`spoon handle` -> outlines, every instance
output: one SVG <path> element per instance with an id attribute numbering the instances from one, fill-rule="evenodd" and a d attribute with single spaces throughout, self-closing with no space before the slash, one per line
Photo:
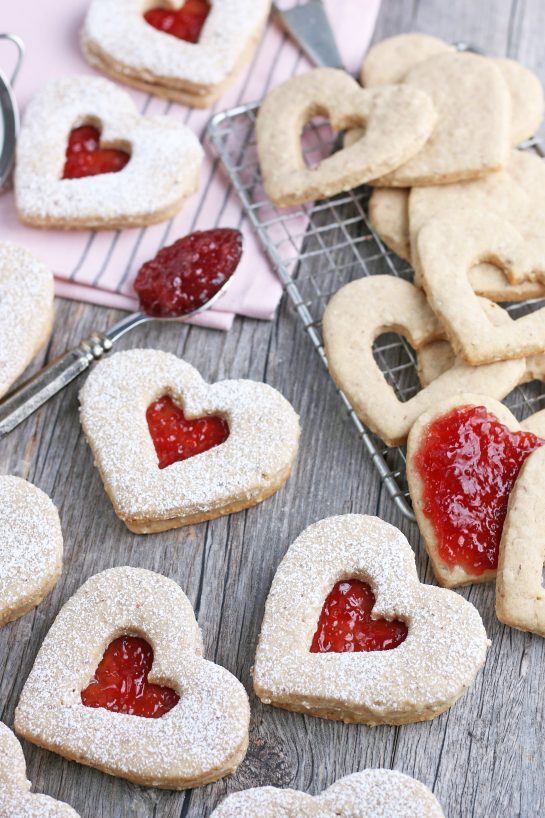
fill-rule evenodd
<path id="1" fill-rule="evenodd" d="M 99 358 L 111 349 L 112 341 L 103 333 L 95 332 L 87 339 L 83 340 L 75 347 L 54 361 L 24 383 L 0 402 L 0 439 L 1 439 L 87 369 L 93 361 Z"/>

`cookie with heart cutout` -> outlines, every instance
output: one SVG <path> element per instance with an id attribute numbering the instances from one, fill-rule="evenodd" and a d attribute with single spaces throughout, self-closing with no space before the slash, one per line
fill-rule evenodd
<path id="1" fill-rule="evenodd" d="M 437 403 L 421 415 L 410 431 L 407 446 L 407 475 L 410 493 L 417 521 L 438 582 L 443 586 L 452 587 L 494 579 L 496 575 L 500 545 L 510 494 L 526 459 L 545 443 L 536 433 L 542 429 L 542 411 L 520 423 L 503 404 L 484 395 L 461 393 Z"/>
<path id="2" fill-rule="evenodd" d="M 248 744 L 249 704 L 243 685 L 226 669 L 202 658 L 202 637 L 189 600 L 177 584 L 166 577 L 144 569 L 121 567 L 105 571 L 88 579 L 61 610 L 42 645 L 22 693 L 15 715 L 15 731 L 31 742 L 76 761 L 142 785 L 173 789 L 201 786 L 233 772 L 244 758 Z M 130 677 L 135 684 L 125 684 Z"/>
<path id="3" fill-rule="evenodd" d="M 210 4 L 207 0 L 170 0 L 166 3 L 148 3 L 144 5 L 138 0 L 91 0 L 81 36 L 82 50 L 88 62 L 114 79 L 146 92 L 171 99 L 182 104 L 198 107 L 209 107 L 214 103 L 250 59 L 259 39 L 271 6 L 270 0 L 224 0 Z"/>
<path id="4" fill-rule="evenodd" d="M 299 431 L 298 416 L 285 398 L 269 385 L 248 380 L 228 380 L 209 385 L 192 366 L 174 355 L 151 349 L 139 349 L 115 354 L 97 365 L 80 393 L 81 422 L 105 487 L 117 514 L 132 532 L 149 533 L 192 524 L 244 509 L 263 501 L 277 491 L 288 478 L 298 449 Z"/>
<path id="5" fill-rule="evenodd" d="M 340 70 L 331 68 L 318 68 L 290 79 L 275 88 L 267 95 L 259 110 L 256 127 L 258 157 L 265 190 L 275 204 L 284 207 L 327 197 L 352 188 L 397 167 L 420 150 L 431 133 L 436 121 L 435 110 L 427 94 L 415 88 L 395 86 L 369 90 L 362 89 L 351 76 Z M 317 115 L 328 115 L 334 131 L 365 125 L 364 134 L 349 146 L 322 160 L 317 167 L 306 167 L 301 145 L 301 135 L 305 123 Z"/>
<path id="6" fill-rule="evenodd" d="M 457 355 L 473 366 L 545 352 L 545 326 L 543 322 L 543 308 L 537 309 L 506 326 L 493 326 L 469 283 L 468 271 L 481 261 L 488 261 L 502 269 L 510 282 L 515 284 L 526 281 L 539 281 L 545 284 L 545 258 L 533 242 L 527 241 L 515 227 L 506 220 L 479 209 L 468 209 L 463 212 L 448 210 L 427 221 L 418 233 L 416 258 L 421 279 L 431 307 L 443 325 L 445 332 Z"/>
<path id="7" fill-rule="evenodd" d="M 0 626 L 17 619 L 39 604 L 55 585 L 62 571 L 63 540 L 58 511 L 52 501 L 44 492 L 25 480 L 14 476 L 0 476 Z"/>
<path id="8" fill-rule="evenodd" d="M 54 282 L 52 273 L 35 257 L 25 248 L 8 241 L 0 241 L 0 397 L 6 394 L 13 382 L 18 378 L 49 339 L 52 329 L 54 310 Z"/>
<path id="9" fill-rule="evenodd" d="M 290 789 L 279 789 L 271 786 L 254 788 L 229 795 L 212 814 L 209 818 L 235 818 L 258 815 L 262 818 L 276 818 L 280 815 L 302 818 L 375 818 L 379 815 L 384 818 L 445 818 L 438 801 L 429 789 L 418 781 L 397 771 L 385 769 L 369 769 L 339 779 L 321 794 L 313 797 L 303 792 Z"/>
<path id="10" fill-rule="evenodd" d="M 17 158 L 14 180 L 17 211 L 21 222 L 38 227 L 72 229 L 116 229 L 143 226 L 163 221 L 175 215 L 188 197 L 197 189 L 203 151 L 195 134 L 184 124 L 165 117 L 146 117 L 139 114 L 131 98 L 113 83 L 99 77 L 71 76 L 52 81 L 36 94 L 28 105 L 18 139 Z"/>
<path id="11" fill-rule="evenodd" d="M 414 554 L 402 532 L 378 518 L 361 515 L 346 515 L 328 518 L 308 527 L 290 546 L 275 575 L 267 601 L 253 671 L 255 692 L 264 703 L 329 719 L 368 724 L 402 724 L 432 719 L 450 707 L 471 685 L 485 660 L 488 641 L 479 613 L 472 605 L 456 593 L 421 584 L 417 577 Z"/>
<path id="12" fill-rule="evenodd" d="M 4 818 L 79 818 L 78 814 L 68 805 L 45 795 L 33 794 L 29 792 L 31 784 L 26 777 L 26 763 L 20 743 L 10 729 L 0 722 L 0 815 Z"/>
<path id="13" fill-rule="evenodd" d="M 483 392 L 501 400 L 519 383 L 525 368 L 523 360 L 511 368 L 512 361 L 477 368 L 461 363 L 446 372 L 425 388 L 403 401 L 386 380 L 373 354 L 373 344 L 382 333 L 393 332 L 402 334 L 416 350 L 436 339 L 444 337 L 444 331 L 420 290 L 409 282 L 392 276 L 371 276 L 354 281 L 341 288 L 328 303 L 323 318 L 323 337 L 329 369 L 336 384 L 350 400 L 359 418 L 388 445 L 399 445 L 405 441 L 411 427 L 420 414 L 446 395 L 456 395 L 463 391 Z"/>
<path id="14" fill-rule="evenodd" d="M 545 540 L 540 519 L 540 511 L 542 504 L 542 490 L 545 477 L 545 448 L 541 448 L 528 457 L 522 467 L 509 497 L 507 513 L 500 543 L 496 585 L 496 615 L 501 622 L 515 628 L 545 636 L 545 591 L 543 587 L 543 566 L 545 562 Z"/>

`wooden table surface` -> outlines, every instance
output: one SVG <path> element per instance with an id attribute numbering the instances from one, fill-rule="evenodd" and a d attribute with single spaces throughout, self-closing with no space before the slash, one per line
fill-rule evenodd
<path id="1" fill-rule="evenodd" d="M 273 323 L 239 319 L 228 334 L 189 327 L 144 328 L 121 342 L 120 347 L 151 346 L 174 352 L 196 366 L 207 380 L 246 377 L 267 382 L 281 391 L 300 412 L 303 430 L 299 460 L 286 487 L 266 503 L 245 512 L 194 527 L 148 536 L 132 535 L 116 517 L 104 491 L 78 421 L 77 383 L 1 442 L 0 471 L 26 477 L 51 495 L 60 511 L 65 541 L 64 571 L 53 593 L 34 611 L 0 630 L 0 717 L 11 726 L 16 703 L 40 645 L 60 607 L 89 576 L 111 566 L 132 565 L 161 572 L 178 582 L 192 601 L 204 636 L 206 656 L 228 668 L 242 680 L 251 698 L 252 716 L 249 753 L 235 776 L 186 794 L 139 788 L 26 744 L 24 749 L 34 790 L 68 801 L 84 818 L 207 817 L 226 793 L 257 785 L 269 784 L 318 792 L 345 774 L 371 767 L 394 768 L 417 778 L 433 789 L 449 818 L 487 818 L 542 815 L 545 807 L 545 780 L 543 774 L 545 660 L 543 639 L 501 626 L 494 616 L 494 584 L 473 587 L 460 592 L 480 609 L 492 643 L 485 668 L 467 694 L 445 714 L 428 723 L 397 727 L 346 726 L 263 706 L 252 694 L 250 671 L 268 589 L 277 566 L 291 541 L 309 524 L 328 515 L 351 512 L 376 514 L 403 529 L 415 548 L 421 580 L 434 581 L 416 527 L 404 521 L 396 511 L 339 407 L 338 399 L 291 310 L 284 303 Z M 493 54 L 518 58 L 545 79 L 545 4 L 540 0 L 384 0 L 374 39 L 415 29 L 454 40 L 465 39 Z M 55 357 L 94 328 L 105 329 L 119 317 L 116 312 L 58 300 L 55 329 L 45 357 Z"/>

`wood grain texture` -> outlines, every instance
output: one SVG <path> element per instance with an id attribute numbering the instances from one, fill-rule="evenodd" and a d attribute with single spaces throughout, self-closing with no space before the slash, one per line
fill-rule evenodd
<path id="1" fill-rule="evenodd" d="M 0 715 L 11 725 L 15 706 L 38 649 L 60 607 L 88 576 L 108 567 L 128 564 L 160 571 L 178 582 L 191 599 L 204 634 L 206 656 L 226 666 L 244 682 L 252 701 L 251 743 L 247 758 L 234 776 L 191 793 L 172 793 L 139 788 L 28 745 L 24 748 L 34 789 L 68 801 L 85 818 L 206 817 L 226 793 L 250 786 L 271 784 L 318 792 L 340 776 L 368 767 L 387 766 L 415 776 L 433 789 L 450 818 L 535 817 L 545 810 L 543 770 L 545 662 L 544 640 L 500 626 L 494 616 L 494 587 L 489 585 L 461 590 L 480 610 L 493 643 L 484 672 L 466 696 L 444 715 L 429 723 L 396 728 L 348 726 L 293 714 L 261 705 L 251 694 L 250 670 L 267 593 L 277 565 L 292 540 L 311 522 L 335 513 L 362 512 L 376 514 L 403 529 L 416 549 L 421 580 L 433 580 L 416 528 L 402 519 L 386 495 L 310 345 L 285 303 L 273 323 L 238 320 L 229 335 L 195 328 L 143 328 L 124 340 L 119 347 L 153 346 L 182 355 L 210 381 L 225 377 L 246 377 L 262 380 L 280 389 L 302 415 L 303 432 L 300 456 L 291 479 L 280 493 L 259 507 L 191 528 L 145 537 L 130 534 L 112 512 L 78 424 L 78 387 L 76 383 L 1 443 L 0 471 L 28 478 L 48 493 L 59 507 L 65 539 L 65 572 L 53 593 L 33 612 L 0 630 Z M 452 40 L 466 39 L 494 54 L 518 58 L 545 79 L 545 4 L 540 0 L 493 0 L 479 5 L 470 0 L 384 0 L 374 39 L 409 30 L 425 31 Z M 94 328 L 103 329 L 115 322 L 117 313 L 58 300 L 54 335 L 43 359 L 55 357 Z"/>

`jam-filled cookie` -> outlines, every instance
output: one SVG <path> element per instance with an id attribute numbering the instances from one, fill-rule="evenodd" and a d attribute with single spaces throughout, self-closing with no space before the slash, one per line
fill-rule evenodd
<path id="1" fill-rule="evenodd" d="M 297 452 L 299 435 L 298 416 L 285 398 L 269 385 L 248 380 L 228 380 L 209 385 L 192 366 L 174 355 L 151 349 L 138 349 L 116 354 L 96 365 L 81 392 L 81 422 L 98 468 L 117 515 L 122 519 L 130 530 L 139 533 L 151 533 L 207 520 L 255 505 L 275 493 L 288 478 Z"/>
<path id="2" fill-rule="evenodd" d="M 90 578 L 63 607 L 42 645 L 22 693 L 15 715 L 15 731 L 26 739 L 63 756 L 139 784 L 174 789 L 201 786 L 233 772 L 244 758 L 248 743 L 249 703 L 243 686 L 229 671 L 203 658 L 202 637 L 189 600 L 175 582 L 151 571 L 123 567 L 107 570 Z"/>

